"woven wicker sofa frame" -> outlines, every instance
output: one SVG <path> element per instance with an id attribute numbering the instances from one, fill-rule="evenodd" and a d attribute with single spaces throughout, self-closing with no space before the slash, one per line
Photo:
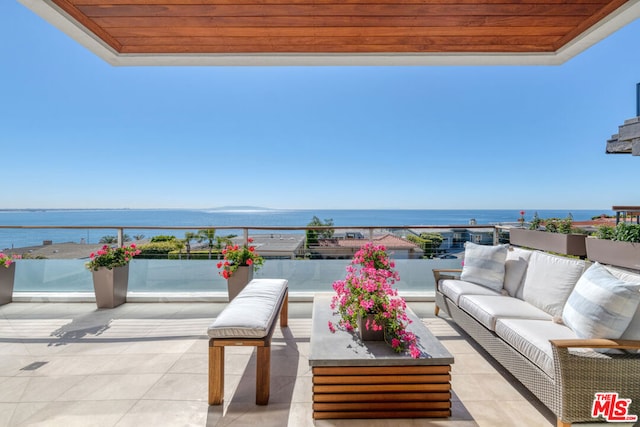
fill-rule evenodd
<path id="1" fill-rule="evenodd" d="M 567 427 L 576 422 L 591 422 L 598 421 L 591 417 L 591 411 L 596 392 L 618 392 L 621 397 L 634 397 L 629 410 L 630 414 L 640 415 L 640 354 L 617 355 L 613 357 L 594 352 L 576 354 L 570 352 L 570 348 L 606 348 L 636 350 L 640 349 L 640 341 L 595 339 L 587 340 L 551 340 L 555 375 L 555 379 L 550 377 L 536 365 L 458 306 L 438 290 L 436 286 L 435 316 L 442 309 L 470 336 L 557 416 L 557 427 Z M 461 269 L 433 269 L 436 285 L 442 279 L 455 278 Z"/>

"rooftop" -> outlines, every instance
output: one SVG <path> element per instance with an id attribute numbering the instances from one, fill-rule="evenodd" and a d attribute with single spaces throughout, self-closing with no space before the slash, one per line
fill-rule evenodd
<path id="1" fill-rule="evenodd" d="M 207 406 L 207 326 L 224 307 L 225 303 L 127 303 L 114 309 L 97 310 L 94 303 L 14 303 L 0 306 L 0 425 L 122 426 L 212 426 L 260 424 L 265 427 L 389 426 L 389 420 L 312 420 L 311 372 L 308 364 L 312 304 L 308 302 L 291 302 L 289 312 L 289 329 L 284 333 L 277 327 L 272 346 L 271 399 L 267 406 L 255 406 L 255 353 L 252 347 L 228 348 L 226 362 L 225 400 L 222 406 Z M 426 302 L 408 304 L 455 357 L 452 373 L 453 402 L 452 417 L 448 419 L 414 420 L 401 421 L 401 425 L 412 426 L 422 425 L 448 427 L 497 426 L 553 426 L 556 418 L 534 397 L 444 317 L 433 318 L 433 304 Z"/>

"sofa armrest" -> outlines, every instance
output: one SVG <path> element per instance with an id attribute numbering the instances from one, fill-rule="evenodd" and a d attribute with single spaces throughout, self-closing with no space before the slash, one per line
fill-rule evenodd
<path id="1" fill-rule="evenodd" d="M 634 414 L 640 413 L 640 385 L 640 353 L 632 352 L 620 354 L 605 354 L 594 351 L 582 352 L 570 352 L 571 348 L 602 348 L 636 350 L 640 349 L 640 340 L 578 339 L 568 339 L 566 340 L 551 340 L 556 383 L 559 388 L 560 404 L 558 418 L 564 422 L 592 421 L 591 412 L 596 393 L 618 393 L 620 397 L 633 399 L 629 413 Z"/>
<path id="2" fill-rule="evenodd" d="M 621 340 L 599 339 L 566 339 L 562 340 L 551 340 L 551 345 L 560 348 L 600 348 L 637 350 L 640 349 L 640 341 L 636 340 Z"/>
<path id="3" fill-rule="evenodd" d="M 440 280 L 445 279 L 450 279 L 459 278 L 459 276 L 462 271 L 462 269 L 433 269 L 434 279 L 435 279 L 436 289 L 438 284 Z M 450 273 L 448 274 L 442 274 L 444 273 Z"/>

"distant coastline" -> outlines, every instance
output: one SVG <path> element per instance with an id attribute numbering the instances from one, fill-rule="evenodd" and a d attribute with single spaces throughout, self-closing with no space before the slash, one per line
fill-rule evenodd
<path id="1" fill-rule="evenodd" d="M 75 243 L 96 244 L 104 235 L 114 235 L 118 232 L 112 227 L 123 227 L 128 235 L 143 235 L 147 238 L 162 234 L 172 234 L 181 239 L 186 230 L 158 230 L 136 229 L 136 226 L 153 227 L 193 227 L 193 232 L 202 227 L 250 227 L 306 226 L 315 215 L 322 220 L 332 219 L 335 226 L 347 227 L 368 226 L 410 226 L 423 225 L 446 226 L 462 226 L 474 223 L 480 225 L 494 225 L 514 223 L 520 215 L 521 209 L 311 209 L 279 209 L 249 206 L 227 206 L 209 209 L 164 208 L 156 209 L 103 208 L 89 209 L 0 209 L 0 226 L 8 228 L 0 228 L 0 249 L 15 247 L 41 246 L 44 240 L 56 243 Z M 613 215 L 614 211 L 597 209 L 589 210 L 569 210 L 522 209 L 528 221 L 536 213 L 543 218 L 573 216 L 574 221 L 586 221 L 603 214 Z M 100 229 L 32 229 L 18 228 L 24 226 L 71 226 L 104 227 Z"/>

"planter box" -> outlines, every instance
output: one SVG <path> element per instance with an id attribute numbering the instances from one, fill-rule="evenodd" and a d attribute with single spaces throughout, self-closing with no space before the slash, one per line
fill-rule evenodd
<path id="1" fill-rule="evenodd" d="M 510 228 L 510 243 L 514 245 L 527 247 L 551 252 L 582 257 L 587 256 L 585 240 L 587 236 L 580 234 L 566 234 L 554 233 L 543 231 L 528 230 L 519 228 Z"/>
<path id="2" fill-rule="evenodd" d="M 93 275 L 93 281 L 97 307 L 100 308 L 114 308 L 126 302 L 126 297 L 128 286 L 129 264 L 111 269 L 101 267 L 96 271 L 92 271 Z"/>
<path id="3" fill-rule="evenodd" d="M 0 266 L 0 305 L 3 305 L 12 302 L 12 296 L 14 287 L 14 283 L 16 263 L 14 262 L 8 267 Z"/>
<path id="4" fill-rule="evenodd" d="M 597 261 L 601 263 L 638 270 L 640 270 L 640 243 L 635 243 L 607 240 L 590 237 L 586 240 L 587 258 L 593 261 Z"/>
<path id="5" fill-rule="evenodd" d="M 228 291 L 228 298 L 229 302 L 233 300 L 245 287 L 253 278 L 254 270 L 252 266 L 239 266 L 235 272 L 227 279 Z"/>

